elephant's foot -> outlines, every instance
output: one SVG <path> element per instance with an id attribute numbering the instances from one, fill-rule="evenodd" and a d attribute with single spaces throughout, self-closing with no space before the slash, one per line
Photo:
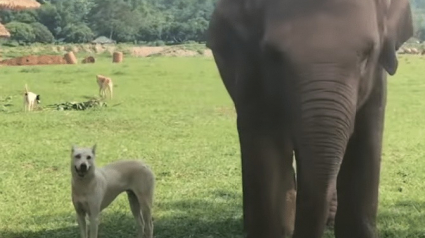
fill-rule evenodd
<path id="1" fill-rule="evenodd" d="M 335 221 L 335 217 L 337 209 L 337 193 L 335 189 L 334 195 L 333 193 L 332 199 L 329 205 L 329 212 L 326 224 L 328 228 L 329 226 L 331 229 L 334 225 Z"/>
<path id="2" fill-rule="evenodd" d="M 292 190 L 291 190 L 286 193 L 286 197 L 285 206 L 286 208 L 284 212 L 284 224 L 283 224 L 285 232 L 284 233 L 284 237 L 292 237 L 294 230 L 295 221 L 296 205 L 296 190 L 294 189 Z"/>
<path id="3" fill-rule="evenodd" d="M 329 214 L 326 224 L 326 226 L 330 229 L 332 229 L 334 227 L 335 219 L 335 214 Z"/>

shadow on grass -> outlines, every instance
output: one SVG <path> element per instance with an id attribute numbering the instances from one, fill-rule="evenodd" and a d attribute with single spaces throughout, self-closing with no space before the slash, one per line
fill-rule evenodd
<path id="1" fill-rule="evenodd" d="M 397 202 L 394 206 L 381 207 L 378 215 L 379 227 L 379 238 L 425 238 L 425 203 L 421 201 L 406 200 Z"/>
<path id="2" fill-rule="evenodd" d="M 82 98 L 90 100 L 98 100 L 101 98 L 98 96 L 93 96 L 87 95 L 83 95 Z"/>
<path id="3" fill-rule="evenodd" d="M 200 200 L 183 200 L 181 201 L 166 203 L 159 203 L 155 209 L 166 211 L 170 210 L 172 215 L 166 215 L 160 218 L 154 218 L 154 238 L 188 238 L 192 237 L 201 238 L 242 238 L 242 221 L 240 215 L 235 217 L 235 213 L 240 214 L 238 208 L 241 206 L 235 206 L 235 201 L 224 203 L 207 202 Z M 136 229 L 135 222 L 129 209 L 121 209 L 115 212 L 115 209 L 102 215 L 99 227 L 99 237 L 106 238 L 117 238 L 136 237 Z M 72 225 L 56 229 L 48 229 L 34 232 L 30 231 L 17 232 L 5 231 L 0 231 L 0 238 L 71 238 L 80 237 L 79 229 L 74 221 L 74 214 L 65 214 L 61 217 L 57 217 L 57 219 L 68 220 L 72 219 Z M 51 217 L 46 218 L 43 217 L 34 219 L 44 228 L 42 221 L 51 220 L 55 220 Z"/>
<path id="4" fill-rule="evenodd" d="M 154 219 L 154 238 L 242 238 L 242 224 L 240 203 L 234 200 L 239 198 L 237 195 L 219 191 L 216 195 L 218 197 L 226 197 L 229 202 L 206 202 L 202 200 L 184 200 L 168 203 L 158 203 L 157 208 L 163 211 L 171 211 L 169 215 Z M 423 223 L 425 204 L 412 201 L 404 201 L 398 203 L 392 207 L 386 207 L 382 209 L 379 215 L 379 237 L 384 238 L 421 238 L 425 237 L 425 230 Z M 136 231 L 135 222 L 129 210 L 121 208 L 119 212 L 110 211 L 101 217 L 101 223 L 99 227 L 99 237 L 106 238 L 118 237 L 123 238 L 136 236 Z M 50 229 L 34 232 L 28 231 L 20 232 L 0 231 L 1 238 L 64 238 L 79 237 L 79 231 L 75 221 L 70 226 L 57 229 Z M 75 214 L 65 214 L 61 217 L 57 218 L 67 220 Z M 40 227 L 45 219 L 43 218 L 37 218 L 40 222 Z M 49 216 L 48 220 L 54 219 Z"/>

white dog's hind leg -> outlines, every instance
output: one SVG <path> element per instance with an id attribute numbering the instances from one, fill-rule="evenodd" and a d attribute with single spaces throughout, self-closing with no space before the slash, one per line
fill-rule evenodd
<path id="1" fill-rule="evenodd" d="M 85 213 L 80 213 L 82 212 L 78 213 L 77 214 L 77 222 L 80 229 L 81 238 L 87 238 L 87 226 L 85 218 Z"/>
<path id="2" fill-rule="evenodd" d="M 145 223 L 141 212 L 141 208 L 137 197 L 132 191 L 127 191 L 128 199 L 130 205 L 131 211 L 134 217 L 136 222 L 136 226 L 138 227 L 137 236 L 137 238 L 142 238 L 144 237 Z"/>
<path id="3" fill-rule="evenodd" d="M 144 236 L 144 238 L 153 238 L 153 226 L 151 210 L 152 210 L 152 203 L 151 194 L 147 193 L 148 194 L 139 195 L 138 197 L 139 203 L 141 207 L 142 216 L 145 223 Z"/>

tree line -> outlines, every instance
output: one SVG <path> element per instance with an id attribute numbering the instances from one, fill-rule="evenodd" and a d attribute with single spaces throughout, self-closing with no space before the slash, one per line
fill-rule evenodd
<path id="1" fill-rule="evenodd" d="M 38 0 L 42 5 L 40 9 L 20 11 L 0 10 L 0 20 L 12 34 L 11 40 L 24 44 L 37 42 L 44 43 L 86 43 L 99 36 L 105 36 L 119 42 L 131 42 L 135 43 L 148 42 L 155 42 L 159 44 L 177 44 L 190 41 L 199 42 L 204 42 L 206 38 L 206 32 L 213 9 L 217 0 Z M 415 37 L 423 41 L 425 40 L 425 0 L 411 0 L 415 29 Z"/>
<path id="2" fill-rule="evenodd" d="M 36 42 L 45 43 L 59 42 L 74 43 L 86 43 L 99 36 L 105 36 L 119 42 L 159 42 L 171 44 L 176 44 L 190 41 L 205 42 L 205 34 L 216 0 L 49 0 L 39 0 L 42 5 L 39 9 L 20 11 L 0 10 L 0 20 L 12 34 L 11 39 L 23 44 Z"/>

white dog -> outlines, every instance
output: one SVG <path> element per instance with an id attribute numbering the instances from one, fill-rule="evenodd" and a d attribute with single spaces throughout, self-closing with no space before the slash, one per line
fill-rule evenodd
<path id="1" fill-rule="evenodd" d="M 32 111 L 34 108 L 35 104 L 37 104 L 41 103 L 40 96 L 40 95 L 34 93 L 29 91 L 27 85 L 28 84 L 25 84 L 24 101 L 24 105 L 25 111 Z"/>
<path id="2" fill-rule="evenodd" d="M 112 99 L 113 95 L 113 84 L 112 79 L 102 75 L 96 75 L 96 79 L 99 87 L 99 95 L 102 97 L 106 97 L 107 95 L 106 91 L 109 91 L 110 98 Z"/>
<path id="3" fill-rule="evenodd" d="M 123 192 L 127 192 L 130 207 L 138 228 L 138 238 L 153 238 L 153 226 L 151 212 L 153 203 L 155 180 L 154 172 L 142 162 L 134 160 L 126 160 L 114 162 L 101 168 L 95 168 L 96 144 L 91 148 L 78 148 L 73 145 L 71 155 L 72 161 L 71 165 L 72 177 L 72 200 L 77 216 L 77 220 L 80 230 L 82 238 L 97 238 L 98 231 L 99 217 L 102 210 L 107 207 L 114 201 L 117 196 Z M 86 221 L 86 215 L 88 215 L 90 225 L 89 228 L 89 236 L 88 236 Z"/>

